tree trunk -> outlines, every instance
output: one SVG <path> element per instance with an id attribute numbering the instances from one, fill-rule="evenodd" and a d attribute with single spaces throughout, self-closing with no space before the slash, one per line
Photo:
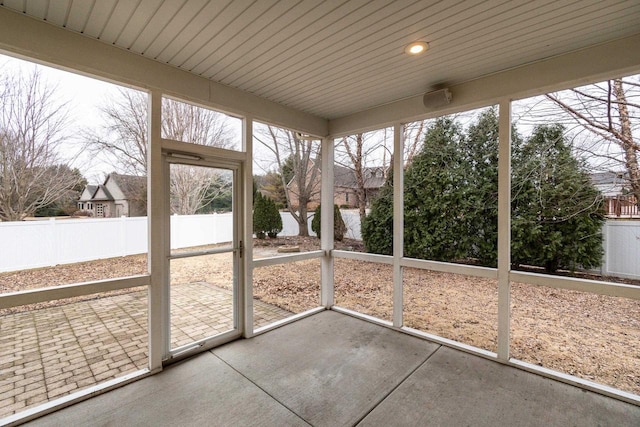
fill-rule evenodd
<path id="1" fill-rule="evenodd" d="M 359 214 L 360 220 L 360 224 L 362 224 L 366 216 L 366 194 L 364 190 L 365 189 L 359 189 L 357 193 L 358 199 Z"/>
<path id="2" fill-rule="evenodd" d="M 626 95 L 623 88 L 621 79 L 614 79 L 614 91 L 617 101 L 618 110 L 620 115 L 621 133 L 621 145 L 625 155 L 625 165 L 628 173 L 631 190 L 636 200 L 636 205 L 640 208 L 640 170 L 638 165 L 637 150 L 637 146 L 634 142 L 632 133 L 631 122 L 628 109 Z"/>
<path id="3" fill-rule="evenodd" d="M 357 198 L 360 220 L 362 224 L 366 215 L 366 194 L 364 174 L 364 155 L 363 151 L 364 141 L 364 135 L 360 133 L 355 135 L 355 150 L 352 150 L 348 143 L 346 138 L 343 138 L 343 143 L 345 147 L 345 150 L 353 166 L 353 171 L 356 182 L 356 187 L 355 191 Z"/>
<path id="4" fill-rule="evenodd" d="M 297 235 L 304 237 L 308 237 L 309 233 L 307 220 L 308 216 L 307 201 L 305 198 L 305 200 L 301 200 L 298 209 L 298 219 L 297 217 L 299 228 L 299 234 Z"/>

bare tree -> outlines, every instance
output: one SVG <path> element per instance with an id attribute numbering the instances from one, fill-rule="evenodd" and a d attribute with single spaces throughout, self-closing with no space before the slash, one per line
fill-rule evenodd
<path id="1" fill-rule="evenodd" d="M 29 215 L 33 215 L 37 209 L 47 206 L 65 197 L 78 183 L 82 176 L 73 173 L 60 157 L 60 147 L 65 138 L 64 131 L 68 124 L 66 106 L 57 95 L 54 87 L 48 84 L 42 77 L 39 71 L 35 70 L 29 73 L 4 74 L 0 82 L 0 219 L 6 221 L 18 221 Z"/>
<path id="2" fill-rule="evenodd" d="M 404 149 L 404 164 L 407 165 L 411 163 L 414 157 L 420 150 L 425 137 L 427 120 L 420 120 L 414 122 L 408 123 L 403 127 Z"/>
<path id="3" fill-rule="evenodd" d="M 623 165 L 626 172 L 626 178 L 631 191 L 640 207 L 640 171 L 638 161 L 638 154 L 640 150 L 640 142 L 634 135 L 640 125 L 640 80 L 638 75 L 624 79 L 619 78 L 588 86 L 548 95 L 546 96 L 567 115 L 571 121 L 589 132 L 591 137 L 586 141 L 593 141 L 595 135 L 595 143 L 583 143 L 576 146 L 590 157 L 594 156 L 606 159 L 605 164 L 616 169 Z"/>
<path id="4" fill-rule="evenodd" d="M 364 171 L 364 159 L 365 153 L 363 153 L 364 137 L 362 132 L 352 136 L 342 138 L 338 147 L 344 150 L 344 157 L 347 162 L 336 162 L 343 166 L 348 167 L 354 175 L 356 186 L 355 190 L 361 223 L 366 216 L 366 195 Z"/>
<path id="5" fill-rule="evenodd" d="M 386 132 L 375 131 L 374 132 L 360 133 L 342 138 L 336 146 L 336 164 L 348 170 L 348 173 L 352 174 L 355 182 L 355 190 L 360 219 L 362 223 L 366 215 L 366 209 L 368 201 L 367 185 L 372 179 L 376 179 L 376 174 L 381 172 L 382 176 L 378 179 L 385 177 L 389 164 L 385 162 L 387 157 L 386 142 Z"/>
<path id="6" fill-rule="evenodd" d="M 99 109 L 105 124 L 101 130 L 90 129 L 85 132 L 84 137 L 89 151 L 96 156 L 104 156 L 114 169 L 121 173 L 135 175 L 147 175 L 147 95 L 141 92 L 127 89 L 120 89 L 117 95 L 110 98 Z"/>
<path id="7" fill-rule="evenodd" d="M 121 89 L 116 97 L 109 100 L 100 110 L 105 122 L 102 132 L 90 131 L 85 135 L 87 146 L 96 155 L 107 155 L 115 169 L 121 172 L 136 175 L 147 175 L 147 95 L 142 92 L 125 89 Z M 162 136 L 168 139 L 224 148 L 233 146 L 233 137 L 224 114 L 164 97 L 162 105 Z M 170 181 L 173 213 L 186 214 L 193 214 L 214 200 L 210 197 L 215 183 L 224 182 L 217 171 L 208 168 L 180 167 L 172 170 Z M 231 183 L 219 187 L 228 192 Z"/>
<path id="8" fill-rule="evenodd" d="M 232 136 L 222 114 L 213 111 L 165 98 L 163 104 L 162 136 L 168 139 L 188 142 L 201 145 L 215 146 L 221 148 L 230 148 L 233 144 Z M 217 198 L 231 191 L 232 182 L 230 177 L 225 177 L 223 172 L 210 168 L 194 166 L 181 165 L 172 169 L 170 179 L 171 207 L 173 213 L 185 215 L 193 215 L 210 204 Z"/>
<path id="9" fill-rule="evenodd" d="M 231 148 L 233 145 L 233 136 L 227 123 L 225 115 L 214 111 L 166 98 L 164 98 L 162 108 L 163 112 L 162 125 L 162 134 L 164 138 L 180 141 L 188 142 L 200 145 L 214 146 L 221 148 Z"/>
<path id="10" fill-rule="evenodd" d="M 285 190 L 286 200 L 289 211 L 298 224 L 300 236 L 308 236 L 308 212 L 310 203 L 314 201 L 319 202 L 319 197 L 321 185 L 320 180 L 320 144 L 316 141 L 301 138 L 299 134 L 293 131 L 270 126 L 258 127 L 254 137 L 269 153 L 267 161 L 276 167 Z M 291 175 L 291 180 L 287 182 L 287 177 Z M 286 171 L 289 166 L 291 171 Z"/>
<path id="11" fill-rule="evenodd" d="M 212 170 L 211 168 L 189 165 L 177 164 L 172 165 L 170 179 L 171 196 L 170 201 L 172 213 L 182 215 L 191 215 L 206 207 L 219 197 L 231 191 L 232 185 L 232 181 L 230 175 L 220 171 Z"/>

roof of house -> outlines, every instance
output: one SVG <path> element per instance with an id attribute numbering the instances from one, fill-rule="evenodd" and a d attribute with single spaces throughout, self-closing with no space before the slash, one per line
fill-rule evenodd
<path id="1" fill-rule="evenodd" d="M 87 185 L 82 193 L 80 197 L 80 201 L 87 201 L 91 200 L 96 191 L 98 187 L 97 185 Z M 88 194 L 87 198 L 83 198 L 86 192 L 87 196 Z"/>
<path id="2" fill-rule="evenodd" d="M 343 166 L 335 165 L 334 168 L 334 186 L 348 188 L 357 188 L 357 181 L 354 170 Z M 384 168 L 380 166 L 378 167 L 367 167 L 363 168 L 364 180 L 364 185 L 365 189 L 376 189 L 382 187 L 385 181 Z"/>
<path id="3" fill-rule="evenodd" d="M 338 187 L 355 188 L 357 184 L 356 178 L 353 170 L 344 166 L 334 165 L 334 186 Z"/>
<path id="4" fill-rule="evenodd" d="M 364 168 L 364 183 L 366 189 L 375 189 L 379 188 L 383 186 L 386 179 L 384 167 L 379 166 L 377 167 L 368 167 Z"/>
<path id="5" fill-rule="evenodd" d="M 625 172 L 617 172 L 607 171 L 605 172 L 599 172 L 591 173 L 590 176 L 591 180 L 594 185 L 618 185 L 622 184 L 626 182 L 628 178 L 628 174 Z"/>
<path id="6" fill-rule="evenodd" d="M 96 189 L 92 194 L 92 196 L 91 201 L 112 201 L 115 199 L 114 198 L 104 184 L 101 184 L 96 186 L 95 185 Z M 99 197 L 97 196 L 101 191 L 104 195 L 104 196 Z"/>
<path id="7" fill-rule="evenodd" d="M 145 198 L 146 192 L 147 181 L 145 176 L 126 175 L 113 172 L 107 176 L 103 184 L 95 185 L 87 185 L 85 189 L 90 195 L 90 198 L 82 201 L 114 201 L 115 199 L 107 187 L 107 182 L 112 181 L 120 190 L 126 200 L 140 200 Z M 103 195 L 98 196 L 99 192 Z"/>
<path id="8" fill-rule="evenodd" d="M 590 177 L 592 184 L 602 192 L 605 197 L 613 197 L 622 194 L 624 189 L 628 187 L 628 174 L 625 172 L 619 172 L 608 171 L 604 172 L 599 172 L 591 173 Z"/>
<path id="9" fill-rule="evenodd" d="M 118 174 L 114 172 L 107 177 L 107 180 L 111 179 L 115 182 L 122 192 L 127 200 L 135 200 L 143 198 L 146 194 L 147 182 L 146 176 L 139 176 Z"/>

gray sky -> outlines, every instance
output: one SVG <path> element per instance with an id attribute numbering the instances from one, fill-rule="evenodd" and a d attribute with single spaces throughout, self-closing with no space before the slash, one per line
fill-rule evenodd
<path id="1" fill-rule="evenodd" d="M 0 55 L 0 73 L 11 72 L 31 72 L 36 66 L 40 69 L 45 80 L 51 85 L 57 87 L 57 93 L 68 105 L 70 126 L 68 130 L 69 137 L 63 151 L 60 155 L 70 162 L 72 167 L 77 167 L 90 182 L 95 183 L 101 181 L 105 173 L 109 173 L 113 169 L 109 165 L 92 158 L 81 149 L 81 142 L 76 136 L 83 127 L 100 127 L 102 123 L 98 109 L 99 103 L 107 97 L 117 92 L 119 86 L 95 79 L 49 67 L 39 65 L 4 55 Z"/>

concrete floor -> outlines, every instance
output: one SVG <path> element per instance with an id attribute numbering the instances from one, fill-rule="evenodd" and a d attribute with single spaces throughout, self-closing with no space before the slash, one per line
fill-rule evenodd
<path id="1" fill-rule="evenodd" d="M 640 407 L 628 404 L 429 342 L 332 311 L 326 311 L 249 340 L 240 340 L 169 367 L 161 373 L 49 415 L 29 424 L 33 426 L 117 425 L 244 426 L 350 426 L 459 426 L 463 425 L 572 426 L 640 426 Z"/>

